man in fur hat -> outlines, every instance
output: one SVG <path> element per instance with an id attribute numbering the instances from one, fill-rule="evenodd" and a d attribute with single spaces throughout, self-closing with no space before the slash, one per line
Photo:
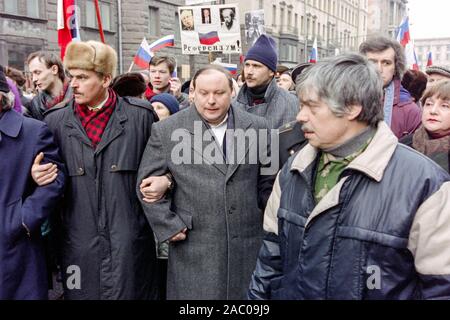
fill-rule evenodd
<path id="1" fill-rule="evenodd" d="M 139 99 L 120 97 L 109 87 L 117 69 L 117 55 L 112 47 L 95 41 L 83 42 L 72 42 L 67 48 L 64 63 L 71 77 L 70 85 L 74 95 L 66 108 L 51 108 L 45 119 L 55 136 L 68 170 L 68 186 L 61 214 L 62 222 L 62 262 L 63 282 L 66 299 L 157 299 L 154 273 L 156 260 L 153 232 L 146 220 L 134 190 L 137 170 L 154 122 L 158 116 Z"/>

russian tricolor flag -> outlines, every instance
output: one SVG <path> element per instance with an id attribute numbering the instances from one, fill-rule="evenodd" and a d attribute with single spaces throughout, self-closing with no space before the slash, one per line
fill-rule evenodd
<path id="1" fill-rule="evenodd" d="M 73 40 L 81 40 L 80 35 L 77 17 L 76 5 L 75 0 L 58 0 L 57 5 L 57 24 L 58 40 L 58 44 L 60 48 L 60 55 L 62 60 L 64 57 L 66 48 L 69 43 Z"/>
<path id="2" fill-rule="evenodd" d="M 199 37 L 200 44 L 207 45 L 211 45 L 215 43 L 220 41 L 217 31 L 210 31 L 212 32 L 204 33 L 198 33 Z"/>
<path id="3" fill-rule="evenodd" d="M 169 35 L 155 41 L 149 45 L 149 47 L 150 51 L 155 52 L 165 47 L 173 47 L 174 45 L 174 35 Z"/>
<path id="4" fill-rule="evenodd" d="M 428 52 L 427 59 L 427 67 L 429 67 L 433 65 L 432 56 L 432 52 L 430 52 L 432 51 Z"/>
<path id="5" fill-rule="evenodd" d="M 420 70 L 418 61 L 417 56 L 414 48 L 414 62 L 412 68 L 414 70 L 418 71 Z"/>
<path id="6" fill-rule="evenodd" d="M 399 27 L 396 40 L 404 47 L 410 42 L 411 38 L 410 37 L 409 22 L 409 18 L 408 16 L 404 18 L 404 19 Z"/>
<path id="7" fill-rule="evenodd" d="M 228 70 L 232 75 L 235 75 L 237 72 L 237 64 L 232 64 L 224 63 L 218 62 L 220 63 L 216 63 L 216 64 L 221 66 Z"/>
<path id="8" fill-rule="evenodd" d="M 317 42 L 317 38 L 315 38 L 311 52 L 309 60 L 310 63 L 317 63 L 318 59 L 318 53 Z"/>
<path id="9" fill-rule="evenodd" d="M 143 69 L 147 69 L 149 68 L 149 64 L 154 54 L 150 51 L 148 43 L 145 37 L 144 38 L 141 43 L 137 53 L 134 58 L 134 63 L 138 66 Z"/>

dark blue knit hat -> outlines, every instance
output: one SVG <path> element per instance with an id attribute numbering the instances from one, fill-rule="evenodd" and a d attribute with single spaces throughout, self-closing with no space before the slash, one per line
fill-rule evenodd
<path id="1" fill-rule="evenodd" d="M 157 102 L 159 102 L 165 105 L 169 111 L 171 115 L 179 111 L 179 104 L 177 100 L 173 95 L 166 93 L 162 93 L 154 96 L 150 99 L 150 103 Z"/>
<path id="2" fill-rule="evenodd" d="M 277 67 L 277 63 L 278 59 L 276 50 L 276 46 L 275 42 L 272 38 L 267 36 L 264 34 L 259 37 L 255 43 L 249 50 L 245 57 L 245 61 L 250 60 L 254 60 L 259 62 L 267 66 L 271 70 L 275 72 Z"/>

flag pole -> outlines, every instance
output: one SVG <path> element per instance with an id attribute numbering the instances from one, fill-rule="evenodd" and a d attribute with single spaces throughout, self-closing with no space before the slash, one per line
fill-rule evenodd
<path id="1" fill-rule="evenodd" d="M 134 65 L 134 61 L 133 60 L 127 72 L 128 73 L 130 73 Z"/>
<path id="2" fill-rule="evenodd" d="M 99 30 L 100 36 L 102 42 L 105 43 L 104 33 L 103 30 L 101 18 L 99 5 L 98 0 L 95 0 L 95 5 L 97 18 Z"/>

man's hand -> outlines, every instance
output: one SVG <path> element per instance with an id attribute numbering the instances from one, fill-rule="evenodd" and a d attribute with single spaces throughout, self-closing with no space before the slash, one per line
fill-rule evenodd
<path id="1" fill-rule="evenodd" d="M 40 164 L 44 157 L 44 152 L 40 152 L 36 157 L 32 166 L 31 171 L 31 175 L 33 179 L 38 186 L 44 186 L 53 182 L 57 178 L 58 170 L 57 165 L 50 163 L 42 165 Z"/>
<path id="2" fill-rule="evenodd" d="M 166 175 L 161 176 L 152 176 L 145 179 L 141 182 L 140 186 L 140 190 L 143 196 L 144 196 L 143 201 L 148 203 L 152 203 L 157 201 L 161 199 L 169 188 L 170 181 Z"/>
<path id="3" fill-rule="evenodd" d="M 169 239 L 169 242 L 175 242 L 182 241 L 186 239 L 186 236 L 187 228 L 184 228 L 183 230 L 175 235 Z"/>
<path id="4" fill-rule="evenodd" d="M 181 94 L 181 89 L 182 85 L 180 79 L 176 77 L 173 77 L 169 80 L 170 84 L 170 92 L 177 98 L 179 98 Z"/>

